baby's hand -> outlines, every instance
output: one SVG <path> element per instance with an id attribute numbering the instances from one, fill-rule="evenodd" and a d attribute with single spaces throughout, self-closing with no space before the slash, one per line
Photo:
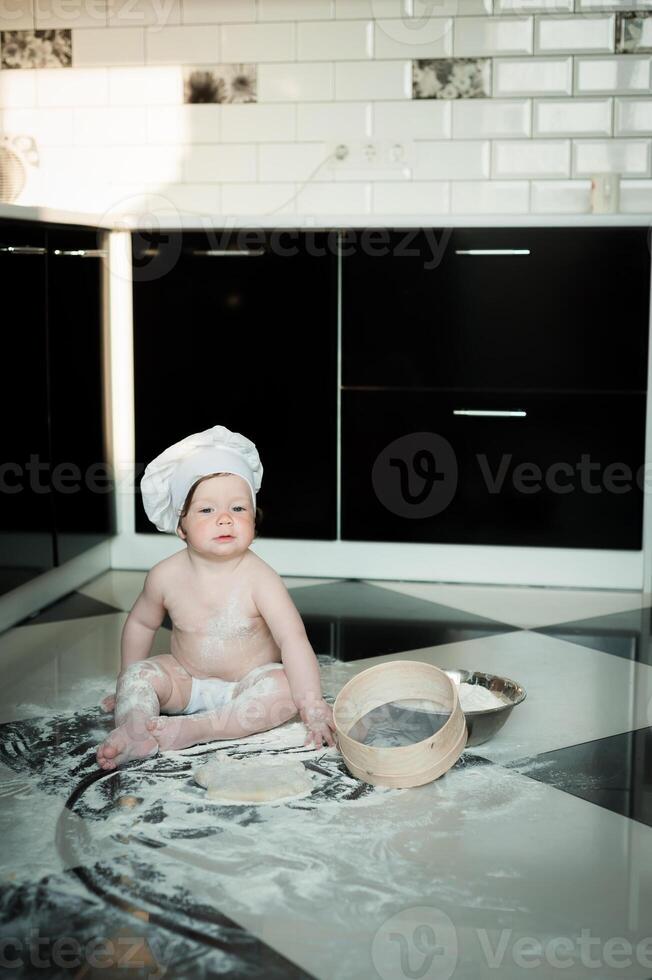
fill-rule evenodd
<path id="1" fill-rule="evenodd" d="M 116 698 L 115 693 L 107 696 L 101 700 L 100 705 L 103 711 L 109 713 L 114 711 L 115 707 Z"/>
<path id="2" fill-rule="evenodd" d="M 315 748 L 321 748 L 322 740 L 331 747 L 336 745 L 332 732 L 336 731 L 333 715 L 332 707 L 322 699 L 302 709 L 300 715 L 303 722 L 310 731 L 303 746 L 308 747 L 313 743 Z"/>

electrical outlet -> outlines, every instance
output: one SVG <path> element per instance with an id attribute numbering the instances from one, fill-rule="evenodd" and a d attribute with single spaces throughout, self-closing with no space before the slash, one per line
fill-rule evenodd
<path id="1" fill-rule="evenodd" d="M 379 179 L 386 173 L 392 180 L 401 174 L 408 179 L 411 175 L 411 167 L 413 160 L 413 142 L 396 139 L 375 139 L 353 140 L 348 139 L 332 145 L 331 150 L 330 168 L 336 177 L 340 174 L 349 176 L 364 173 Z"/>

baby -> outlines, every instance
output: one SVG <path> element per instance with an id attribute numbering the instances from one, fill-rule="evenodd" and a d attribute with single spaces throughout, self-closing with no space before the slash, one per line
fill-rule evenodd
<path id="1" fill-rule="evenodd" d="M 322 698 L 318 663 L 298 612 L 279 575 L 249 548 L 255 536 L 255 494 L 262 480 L 262 466 L 254 443 L 220 425 L 170 446 L 146 468 L 140 487 L 147 515 L 162 531 L 173 531 L 186 542 L 186 548 L 155 565 L 146 576 L 144 586 L 124 625 L 121 646 L 121 669 L 115 694 L 115 728 L 97 750 L 97 762 L 104 769 L 114 769 L 128 761 L 217 739 L 237 738 L 279 726 L 298 714 L 308 730 L 305 746 L 334 745 L 332 708 Z M 169 653 L 149 658 L 154 637 L 167 611 L 173 624 Z"/>

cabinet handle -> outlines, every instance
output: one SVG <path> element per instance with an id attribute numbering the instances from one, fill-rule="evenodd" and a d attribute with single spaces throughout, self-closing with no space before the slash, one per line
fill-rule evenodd
<path id="1" fill-rule="evenodd" d="M 105 257 L 107 254 L 106 250 L 100 249 L 80 249 L 66 250 L 54 249 L 52 253 L 56 256 L 84 258 L 90 258 Z"/>
<path id="2" fill-rule="evenodd" d="M 530 255 L 531 253 L 529 249 L 515 249 L 510 248 L 506 249 L 471 249 L 465 250 L 455 249 L 455 255 L 487 256 L 490 255 Z"/>
<path id="3" fill-rule="evenodd" d="M 27 246 L 13 246 L 9 245 L 7 246 L 0 246 L 0 252 L 4 253 L 24 255 L 42 255 L 46 253 L 46 249 L 43 247 Z"/>
<path id="4" fill-rule="evenodd" d="M 260 249 L 244 250 L 213 249 L 203 250 L 195 249 L 190 251 L 193 256 L 210 257 L 257 257 L 265 254 L 265 249 L 259 248 Z"/>
<path id="5" fill-rule="evenodd" d="M 526 417 L 527 414 L 525 410 L 491 410 L 469 409 L 454 409 L 453 414 L 457 416 L 499 417 Z"/>

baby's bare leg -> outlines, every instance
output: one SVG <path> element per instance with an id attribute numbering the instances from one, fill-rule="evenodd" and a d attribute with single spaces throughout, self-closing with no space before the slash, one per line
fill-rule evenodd
<path id="1" fill-rule="evenodd" d="M 175 681 L 171 673 L 172 665 L 166 662 L 176 660 L 168 655 L 134 663 L 120 674 L 117 685 L 115 713 L 116 728 L 98 748 L 97 761 L 102 769 L 112 769 L 134 759 L 147 757 L 157 753 L 158 745 L 147 728 L 147 722 L 158 715 L 162 706 L 168 706 L 171 701 L 178 701 L 181 708 L 184 694 L 179 692 L 179 681 Z"/>
<path id="2" fill-rule="evenodd" d="M 219 710 L 178 717 L 172 716 L 153 718 L 146 726 L 156 739 L 161 750 L 176 750 L 200 743 L 221 739 L 234 739 L 279 726 L 297 714 L 297 708 L 292 698 L 285 670 L 275 670 L 262 675 L 252 684 L 240 690 L 236 687 L 234 699 Z"/>

